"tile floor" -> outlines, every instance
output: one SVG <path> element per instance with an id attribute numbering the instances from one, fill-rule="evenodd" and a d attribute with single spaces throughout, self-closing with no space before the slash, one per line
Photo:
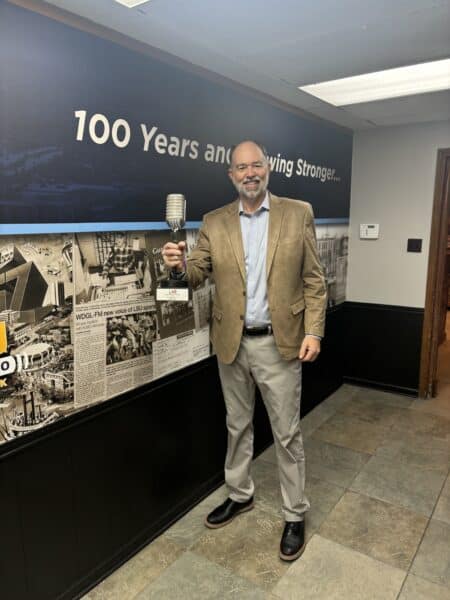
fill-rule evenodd
<path id="1" fill-rule="evenodd" d="M 291 565 L 278 559 L 278 545 L 283 526 L 274 451 L 272 446 L 254 462 L 253 473 L 257 488 L 255 509 L 240 516 L 221 530 L 207 530 L 203 524 L 204 516 L 227 496 L 225 489 L 220 488 L 87 595 L 83 600 L 198 600 L 295 600 L 299 599 L 348 600 L 450 600 L 450 334 L 440 353 L 440 384 L 438 397 L 427 401 L 345 385 L 303 419 L 308 476 L 307 491 L 312 507 L 307 519 L 307 547 L 302 557 Z"/>

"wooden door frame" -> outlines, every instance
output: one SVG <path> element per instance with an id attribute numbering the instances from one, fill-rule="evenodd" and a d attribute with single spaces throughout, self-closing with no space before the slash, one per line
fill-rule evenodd
<path id="1" fill-rule="evenodd" d="M 450 171 L 450 148 L 438 149 L 437 158 L 433 208 L 429 252 L 427 282 L 422 341 L 419 387 L 419 397 L 424 398 L 434 395 L 434 380 L 437 364 L 437 357 L 439 341 L 439 319 L 440 297 L 446 262 L 446 253 L 448 229 L 448 217 L 450 208 L 449 191 L 447 184 L 447 175 Z"/>

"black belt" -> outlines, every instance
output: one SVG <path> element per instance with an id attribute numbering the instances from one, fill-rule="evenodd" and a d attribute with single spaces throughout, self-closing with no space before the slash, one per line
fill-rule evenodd
<path id="1" fill-rule="evenodd" d="M 272 328 L 271 324 L 266 326 L 260 327 L 245 327 L 244 325 L 243 331 L 243 335 L 252 336 L 256 336 L 271 335 L 272 333 Z"/>

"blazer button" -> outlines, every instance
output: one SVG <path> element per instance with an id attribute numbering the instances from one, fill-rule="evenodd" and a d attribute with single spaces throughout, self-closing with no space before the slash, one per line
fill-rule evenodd
<path id="1" fill-rule="evenodd" d="M 242 315 L 241 314 L 239 318 L 241 319 L 239 320 L 244 320 L 244 316 Z"/>
<path id="2" fill-rule="evenodd" d="M 243 294 L 243 296 L 246 296 L 246 292 L 244 289 Z"/>

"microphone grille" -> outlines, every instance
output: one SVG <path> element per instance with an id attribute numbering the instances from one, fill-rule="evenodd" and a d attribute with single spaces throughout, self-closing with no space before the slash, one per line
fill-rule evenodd
<path id="1" fill-rule="evenodd" d="M 184 222 L 185 218 L 186 201 L 183 194 L 169 194 L 166 199 L 166 221 L 177 221 L 181 220 Z"/>

